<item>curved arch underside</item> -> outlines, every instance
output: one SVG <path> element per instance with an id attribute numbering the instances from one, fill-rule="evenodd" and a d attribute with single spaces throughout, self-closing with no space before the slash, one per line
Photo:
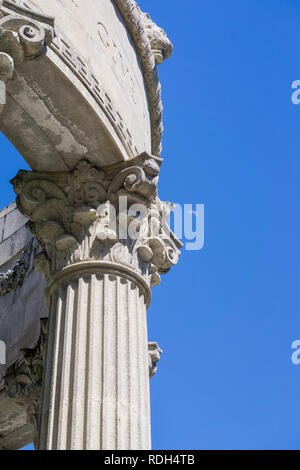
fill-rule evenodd
<path id="1" fill-rule="evenodd" d="M 51 16 L 55 17 L 55 36 L 45 55 L 41 57 L 17 63 L 13 79 L 7 83 L 7 101 L 4 111 L 0 116 L 0 129 L 14 145 L 33 170 L 42 171 L 66 171 L 74 168 L 81 159 L 88 158 L 93 165 L 101 167 L 129 159 L 145 151 L 158 155 L 161 149 L 162 120 L 162 108 L 154 58 L 145 28 L 142 14 L 133 0 L 103 0 L 98 3 L 92 0 L 63 3 L 58 1 L 36 0 L 16 1 L 2 0 L 0 24 L 10 16 L 28 15 L 44 24 Z"/>
<path id="2" fill-rule="evenodd" d="M 107 117 L 98 106 L 94 106 L 93 98 L 86 95 L 83 85 L 77 80 L 76 86 L 68 77 L 69 71 L 58 67 L 55 63 L 56 58 L 50 50 L 47 56 L 36 62 L 32 68 L 31 63 L 25 63 L 15 71 L 14 79 L 7 84 L 7 101 L 4 112 L 0 116 L 0 129 L 13 144 L 33 170 L 42 171 L 64 171 L 72 169 L 82 158 L 87 158 L 97 166 L 105 166 L 130 158 L 126 149 Z"/>

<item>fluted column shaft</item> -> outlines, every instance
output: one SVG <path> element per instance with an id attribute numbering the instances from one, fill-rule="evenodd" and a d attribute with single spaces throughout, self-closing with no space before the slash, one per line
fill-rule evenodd
<path id="1" fill-rule="evenodd" d="M 145 295 L 137 284 L 123 276 L 95 270 L 95 273 L 83 273 L 74 278 L 61 281 L 52 296 L 44 383 L 44 388 L 39 441 L 39 449 L 55 450 L 74 449 L 74 450 L 151 449 L 150 426 L 149 369 Z"/>

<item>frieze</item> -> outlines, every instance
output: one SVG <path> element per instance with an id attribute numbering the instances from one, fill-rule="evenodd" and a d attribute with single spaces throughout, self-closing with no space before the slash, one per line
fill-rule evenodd
<path id="1" fill-rule="evenodd" d="M 78 54 L 75 49 L 64 35 L 56 28 L 56 37 L 52 43 L 51 47 L 70 68 L 84 85 L 105 113 L 130 156 L 132 157 L 138 155 L 138 150 L 133 141 L 132 134 L 126 125 L 124 119 L 109 95 L 87 62 L 85 58 Z"/>

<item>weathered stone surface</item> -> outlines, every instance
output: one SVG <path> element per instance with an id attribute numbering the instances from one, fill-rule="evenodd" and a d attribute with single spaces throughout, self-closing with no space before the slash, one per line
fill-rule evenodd
<path id="1" fill-rule="evenodd" d="M 166 35 L 133 0 L 51 0 L 0 0 L 0 91 L 3 103 L 0 107 L 0 127 L 30 165 L 33 172 L 20 171 L 13 181 L 19 209 L 26 218 L 34 239 L 25 226 L 25 220 L 14 207 L 7 208 L 0 217 L 0 261 L 3 271 L 0 277 L 0 331 L 7 346 L 7 365 L 0 387 L 0 447 L 11 448 L 25 444 L 37 434 L 43 364 L 44 335 L 40 335 L 40 318 L 48 315 L 42 294 L 45 284 L 37 270 L 45 275 L 47 304 L 50 308 L 44 387 L 37 445 L 39 449 L 150 449 L 150 418 L 149 377 L 154 376 L 161 351 L 156 342 L 148 344 L 146 314 L 151 296 L 151 288 L 160 283 L 160 276 L 177 263 L 181 244 L 165 225 L 173 204 L 160 202 L 156 191 L 161 162 L 162 110 L 160 86 L 155 68 L 172 54 L 172 45 Z M 121 208 L 121 201 L 125 196 L 128 204 L 126 213 Z M 130 232 L 133 222 L 138 236 Z M 127 236 L 119 235 L 126 226 Z M 139 210 L 132 209 L 139 202 Z"/>
<path id="2" fill-rule="evenodd" d="M 6 103 L 6 83 L 11 79 L 12 79 L 14 71 L 14 64 L 13 59 L 9 55 L 4 53 L 0 53 L 0 114 L 3 110 L 4 106 Z"/>
<path id="3" fill-rule="evenodd" d="M 17 450 L 33 442 L 35 436 L 34 429 L 31 424 L 27 422 L 27 412 L 25 407 L 21 404 L 20 405 L 13 399 L 7 397 L 0 401 L 1 418 L 0 425 L 0 450 Z"/>
<path id="4" fill-rule="evenodd" d="M 45 250 L 36 257 L 35 268 L 44 273 L 47 283 L 46 295 L 50 306 L 47 355 L 45 365 L 44 388 L 38 444 L 40 450 L 125 449 L 145 450 L 151 448 L 149 377 L 154 375 L 161 351 L 156 343 L 148 345 L 146 312 L 151 296 L 151 287 L 159 284 L 161 276 L 177 263 L 181 244 L 165 225 L 172 205 L 160 201 L 157 195 L 157 188 L 161 159 L 144 153 L 128 162 L 100 170 L 86 161 L 81 161 L 72 173 L 45 173 L 22 171 L 12 180 L 17 197 L 17 204 L 20 211 L 30 219 L 30 229 Z M 126 201 L 125 211 L 119 208 L 125 197 Z M 135 231 L 129 230 L 134 221 Z"/>
<path id="5" fill-rule="evenodd" d="M 7 342 L 7 365 L 2 367 L 2 373 L 12 364 L 22 364 L 23 350 L 34 348 L 38 340 L 40 332 L 40 325 L 39 318 L 48 316 L 48 310 L 45 306 L 43 294 L 45 283 L 41 275 L 32 270 L 32 259 L 26 275 L 11 293 L 7 293 L 0 298 L 0 328 L 1 338 Z M 30 442 L 36 438 L 34 426 L 28 419 L 28 414 L 24 412 L 25 403 L 17 397 L 8 396 L 4 389 L 0 387 L 0 426 L 2 435 L 0 431 L 0 444 L 4 448 L 17 448 Z M 32 237 L 25 225 L 27 219 L 18 212 L 15 202 L 1 212 L 0 225 L 2 229 L 1 234 L 0 255 L 4 263 L 1 270 L 6 273 L 12 273 L 14 268 L 22 259 L 21 250 L 27 247 Z M 120 301 L 114 302 L 120 307 L 117 316 L 127 325 L 131 324 L 134 332 L 139 335 L 138 331 L 143 325 L 134 314 L 135 311 L 141 319 L 141 315 L 145 316 L 146 305 L 140 296 L 139 289 L 134 286 L 130 287 L 130 281 L 126 280 L 126 275 L 124 272 L 121 280 L 114 275 L 109 275 L 105 281 L 97 277 L 92 281 L 100 284 L 97 290 L 104 290 L 102 284 L 106 281 L 107 296 L 115 295 L 114 292 L 119 292 Z M 131 418 L 133 423 L 141 420 L 145 423 L 144 434 L 138 434 L 133 430 L 131 435 L 126 432 L 126 413 L 124 417 L 123 434 L 120 429 L 118 444 L 115 440 L 116 435 L 107 433 L 107 440 L 100 442 L 101 436 L 93 434 L 86 435 L 86 445 L 92 448 L 99 445 L 126 448 L 131 445 L 133 449 L 138 446 L 145 447 L 150 447 L 149 420 L 149 407 L 144 419 L 135 414 Z M 91 189 L 95 184 L 97 178 L 103 179 L 103 174 L 96 171 L 84 161 L 78 172 L 74 174 L 74 188 L 77 197 L 85 197 L 87 180 Z M 133 341 L 133 337 L 126 339 L 120 329 L 119 338 L 122 337 L 122 350 L 123 358 L 121 363 L 123 368 L 119 372 L 124 394 L 130 384 L 125 382 L 128 378 L 128 368 L 133 367 L 131 374 L 131 382 L 135 384 L 135 394 L 137 394 L 139 381 L 134 379 L 135 370 L 126 354 L 126 342 Z M 138 173 L 136 167 L 128 166 L 129 171 L 124 175 L 122 180 L 116 179 L 113 185 L 109 184 L 109 180 L 101 183 L 110 188 L 109 194 L 113 201 L 116 194 L 122 194 L 122 185 L 128 175 Z M 156 343 L 149 343 L 149 376 L 152 377 L 156 371 L 161 351 Z M 137 184 L 136 193 L 131 193 L 131 202 L 146 201 L 145 194 L 151 194 L 152 188 L 150 192 L 142 192 L 139 197 L 139 188 Z M 141 256 L 149 257 L 150 245 L 141 244 L 139 249 Z M 122 250 L 114 250 L 115 254 L 113 259 L 122 264 Z M 109 170 L 110 178 L 114 179 L 120 170 L 117 168 Z M 117 344 L 113 345 L 118 338 L 111 336 L 112 343 L 108 347 L 111 354 Z M 144 367 L 143 378 L 147 379 L 146 369 L 147 359 L 147 354 L 144 350 Z M 101 338 L 97 337 L 97 341 L 93 340 L 95 354 L 97 355 L 98 344 Z M 134 298 L 130 291 L 138 293 L 137 304 L 133 302 Z M 12 238 L 16 241 L 10 245 L 11 251 L 7 251 L 7 244 Z M 36 182 L 36 178 L 31 178 L 30 173 L 22 172 L 20 176 L 24 175 Z M 54 174 L 49 177 L 59 184 L 59 178 Z M 125 298 L 133 300 L 130 304 L 121 304 Z M 97 389 L 96 385 L 91 382 L 92 392 L 96 393 Z M 96 198 L 92 204 L 96 207 L 101 201 Z M 96 408 L 93 412 L 94 422 L 98 412 Z M 33 206 L 42 202 L 43 198 L 36 200 Z M 15 365 L 13 371 L 9 373 L 9 378 L 19 366 Z M 66 390 L 61 389 L 62 396 L 67 397 Z M 3 239 L 3 233 L 10 234 L 9 238 Z M 78 199 L 79 205 L 88 201 Z M 107 423 L 113 418 L 108 414 Z M 144 382 L 144 386 L 147 394 L 147 382 Z M 139 164 L 148 160 L 139 159 Z M 124 259 L 126 266 L 129 254 Z M 84 192 L 79 191 L 80 187 L 85 188 Z M 146 334 L 144 346 L 148 343 Z M 112 326 L 116 319 L 112 316 Z M 59 363 L 64 364 L 61 356 Z M 106 225 L 101 224 L 102 228 L 105 230 Z M 116 291 L 114 286 L 115 282 L 118 286 Z M 151 197 L 155 197 L 156 191 L 150 198 L 150 207 Z M 136 328 L 132 325 L 138 321 Z M 152 275 L 156 275 L 156 267 Z M 139 368 L 135 372 L 140 375 Z M 47 178 L 46 174 L 39 177 Z M 159 268 L 163 272 L 166 268 Z M 99 299 L 95 299 L 97 306 Z M 63 436 L 67 437 L 67 430 Z M 93 313 L 89 310 L 88 316 Z M 83 443 L 78 444 L 79 449 Z M 157 180 L 153 187 L 156 188 Z M 71 329 L 68 334 L 73 334 Z M 125 289 L 129 289 L 127 295 Z M 94 287 L 92 292 L 96 293 Z M 111 394 L 113 388 L 111 383 Z M 95 331 L 94 327 L 90 332 Z M 111 335 L 107 330 L 106 334 Z M 14 278 L 10 274 L 9 278 Z M 114 393 L 118 393 L 116 388 Z M 67 323 L 68 327 L 72 324 Z"/>
<path id="6" fill-rule="evenodd" d="M 3 409 L 7 410 L 8 399 L 13 400 L 17 406 L 15 411 L 19 410 L 18 406 L 23 406 L 26 412 L 24 420 L 24 414 L 20 412 L 20 419 L 25 422 L 26 429 L 31 426 L 35 441 L 37 434 L 38 428 L 40 404 L 42 388 L 42 381 L 44 368 L 46 335 L 47 320 L 43 319 L 41 322 L 41 333 L 37 344 L 34 349 L 24 349 L 20 352 L 20 356 L 16 362 L 6 370 L 0 385 L 0 401 Z M 11 428 L 9 434 L 14 435 L 20 426 L 20 422 L 16 420 L 17 416 L 15 416 L 15 427 L 10 419 Z M 8 444 L 8 439 L 6 439 L 6 448 Z"/>
<path id="7" fill-rule="evenodd" d="M 162 113 L 160 87 L 156 72 L 156 63 L 170 56 L 171 46 L 164 32 L 143 14 L 133 0 L 103 0 L 99 3 L 92 0 L 62 2 L 58 0 L 18 1 L 3 0 L 0 15 L 0 27 L 3 21 L 5 28 L 12 28 L 17 44 L 23 40 L 23 31 L 15 27 L 16 18 L 26 24 L 25 31 L 32 27 L 29 34 L 45 38 L 40 43 L 40 52 L 31 55 L 29 60 L 22 60 L 23 49 L 12 52 L 17 64 L 14 77 L 7 85 L 7 103 L 5 117 L 0 119 L 0 128 L 15 145 L 32 169 L 42 171 L 65 171 L 73 168 L 86 155 L 94 165 L 103 166 L 129 159 L 145 151 L 157 155 L 161 153 Z M 0 40 L 0 51 L 8 51 L 7 43 Z M 13 26 L 7 21 L 11 16 L 13 20 Z"/>
<path id="8" fill-rule="evenodd" d="M 8 213 L 5 217 L 3 235 L 3 239 L 0 240 L 2 241 L 10 237 L 10 236 L 16 232 L 25 225 L 26 221 L 26 220 L 18 210 L 12 210 L 12 211 Z"/>
<path id="9" fill-rule="evenodd" d="M 40 317 L 46 317 L 48 313 L 43 297 L 45 281 L 41 275 L 33 270 L 32 234 L 25 226 L 27 220 L 18 212 L 15 202 L 0 212 L 0 235 L 1 239 L 0 248 L 1 271 L 0 278 L 0 339 L 6 343 L 6 365 L 0 365 L 0 447 L 14 449 L 33 441 L 34 433 L 32 427 L 28 422 L 26 413 L 24 411 L 24 405 L 2 393 L 3 385 L 3 375 L 8 367 L 20 360 L 22 353 L 22 349 L 33 348 L 38 342 L 40 335 Z"/>

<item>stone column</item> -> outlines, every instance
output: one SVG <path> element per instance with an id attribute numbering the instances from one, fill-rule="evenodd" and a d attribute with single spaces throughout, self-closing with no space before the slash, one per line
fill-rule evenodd
<path id="1" fill-rule="evenodd" d="M 20 172 L 13 181 L 19 209 L 29 220 L 30 228 L 45 250 L 36 257 L 36 268 L 44 273 L 47 281 L 46 298 L 50 307 L 47 348 L 43 386 L 43 394 L 39 430 L 38 449 L 61 449 L 142 450 L 151 448 L 150 425 L 149 373 L 154 372 L 156 361 L 152 343 L 149 363 L 146 310 L 150 302 L 151 286 L 159 284 L 160 274 L 168 271 L 178 260 L 180 243 L 164 224 L 172 205 L 160 201 L 157 196 L 157 183 L 161 162 L 159 158 L 144 154 L 128 162 L 100 170 L 91 166 L 88 161 L 82 161 L 72 173 L 57 173 Z"/>
<path id="2" fill-rule="evenodd" d="M 144 286 L 117 266 L 108 268 L 88 264 L 77 267 L 78 272 L 72 271 L 58 283 L 51 301 L 50 326 L 46 369 L 44 403 L 40 439 L 40 449 L 150 449 L 150 425 L 148 351 L 145 293 Z"/>

